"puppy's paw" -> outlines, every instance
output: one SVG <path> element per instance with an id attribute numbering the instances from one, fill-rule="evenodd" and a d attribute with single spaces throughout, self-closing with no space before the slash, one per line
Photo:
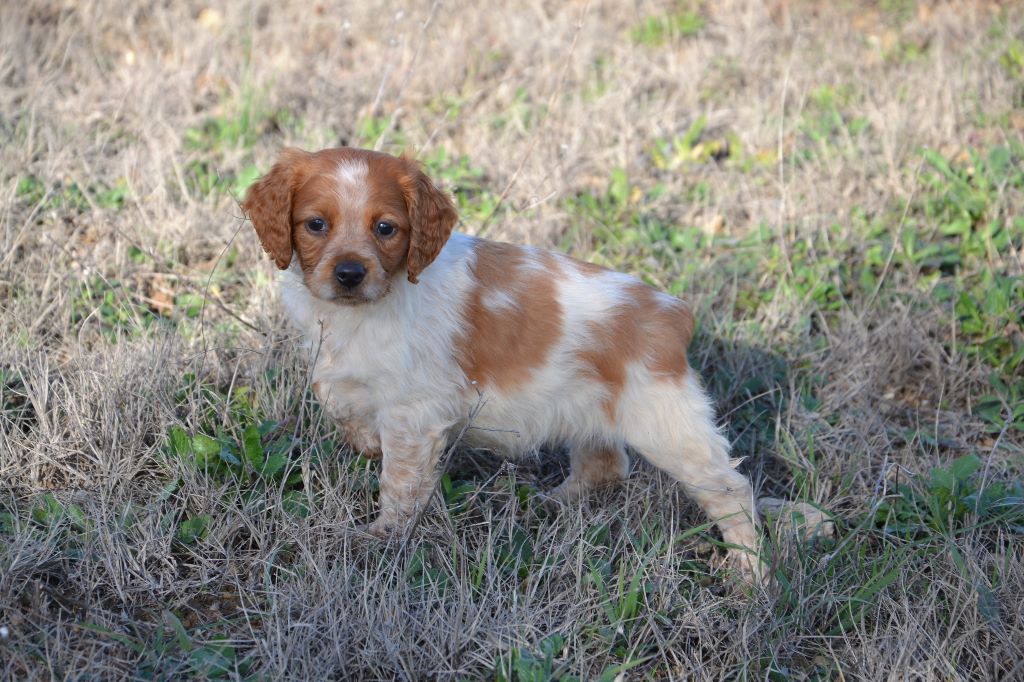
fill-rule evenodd
<path id="1" fill-rule="evenodd" d="M 382 459 L 383 455 L 381 448 L 373 448 L 358 450 L 359 454 L 367 459 L 372 460 L 378 460 Z"/>
<path id="2" fill-rule="evenodd" d="M 537 496 L 543 509 L 548 513 L 553 514 L 559 513 L 564 509 L 580 502 L 585 497 L 586 489 L 579 481 L 571 475 L 559 485 L 551 489 L 538 492 Z"/>
<path id="3" fill-rule="evenodd" d="M 400 537 L 409 530 L 411 522 L 410 518 L 402 516 L 398 516 L 390 514 L 381 514 L 372 522 L 362 527 L 365 532 L 372 536 L 382 540 Z"/>
<path id="4" fill-rule="evenodd" d="M 346 444 L 350 450 L 352 455 L 362 457 L 368 460 L 374 461 L 381 460 L 383 456 L 382 450 L 378 448 L 363 448 L 351 442 L 346 441 Z"/>
<path id="5" fill-rule="evenodd" d="M 586 489 L 582 482 L 572 475 L 570 475 L 561 484 L 545 493 L 544 497 L 556 503 L 564 505 L 577 502 L 584 496 Z"/>
<path id="6" fill-rule="evenodd" d="M 749 592 L 765 586 L 768 578 L 762 561 L 756 554 L 740 549 L 730 549 L 727 555 L 726 562 L 738 587 Z"/>
<path id="7" fill-rule="evenodd" d="M 369 534 L 381 540 L 391 537 L 400 533 L 401 527 L 392 521 L 383 517 L 379 517 L 362 528 Z"/>

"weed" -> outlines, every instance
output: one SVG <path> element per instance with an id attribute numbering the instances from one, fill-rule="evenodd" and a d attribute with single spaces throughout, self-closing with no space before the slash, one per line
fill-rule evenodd
<path id="1" fill-rule="evenodd" d="M 882 0 L 879 4 L 881 10 L 887 14 L 898 24 L 904 23 L 913 17 L 916 8 L 914 0 Z"/>
<path id="2" fill-rule="evenodd" d="M 194 197 L 226 194 L 240 201 L 248 187 L 262 174 L 259 167 L 252 162 L 252 149 L 260 138 L 272 131 L 296 129 L 302 125 L 287 109 L 268 110 L 263 95 L 247 85 L 236 99 L 227 99 L 222 105 L 225 113 L 206 118 L 200 125 L 187 128 L 184 137 L 184 147 L 192 152 L 194 157 L 185 167 L 186 186 Z M 242 164 L 225 168 L 217 161 L 229 151 L 242 152 Z"/>
<path id="3" fill-rule="evenodd" d="M 646 17 L 642 22 L 631 29 L 630 36 L 635 43 L 651 47 L 660 47 L 666 44 L 698 35 L 705 28 L 705 18 L 696 10 L 683 7 L 663 16 L 654 15 Z"/>
<path id="4" fill-rule="evenodd" d="M 652 163 L 660 170 L 676 170 L 683 167 L 730 159 L 738 160 L 742 158 L 742 150 L 739 138 L 733 133 L 726 134 L 724 138 L 704 139 L 707 122 L 705 117 L 699 116 L 684 134 L 668 140 L 660 140 L 655 143 L 650 152 Z"/>
<path id="5" fill-rule="evenodd" d="M 830 86 L 821 86 L 809 94 L 809 106 L 802 114 L 800 127 L 812 145 L 804 148 L 798 153 L 797 160 L 806 161 L 814 157 L 828 158 L 839 151 L 848 156 L 855 156 L 861 147 L 854 142 L 869 130 L 869 121 L 861 116 L 850 116 L 843 111 L 853 102 L 854 94 L 850 88 L 834 88 Z"/>
<path id="6" fill-rule="evenodd" d="M 292 447 L 291 437 L 285 434 L 270 438 L 281 427 L 277 422 L 265 421 L 257 425 L 251 423 L 243 428 L 241 439 L 236 439 L 219 429 L 216 438 L 200 433 L 189 436 L 180 426 L 173 426 L 169 435 L 170 449 L 168 453 L 194 466 L 197 470 L 221 479 L 266 482 L 282 473 L 289 461 L 288 454 Z M 301 481 L 301 477 L 296 471 L 287 480 L 287 485 L 295 485 Z"/>
<path id="7" fill-rule="evenodd" d="M 118 179 L 112 186 L 99 182 L 94 183 L 84 190 L 76 182 L 61 182 L 49 184 L 34 175 L 25 175 L 19 179 L 16 189 L 16 196 L 27 204 L 45 210 L 55 210 L 67 213 L 83 213 L 89 210 L 92 205 L 105 210 L 116 211 L 123 208 L 129 193 L 127 181 L 123 178 Z"/>
<path id="8" fill-rule="evenodd" d="M 410 585 L 417 589 L 429 589 L 443 594 L 449 585 L 449 575 L 441 569 L 433 565 L 428 550 L 421 546 L 414 551 L 405 570 L 405 578 Z"/>
<path id="9" fill-rule="evenodd" d="M 1010 41 L 1005 50 L 1000 56 L 999 63 L 1009 77 L 1018 82 L 1024 82 L 1024 41 L 1017 39 Z"/>
<path id="10" fill-rule="evenodd" d="M 360 120 L 356 128 L 356 136 L 359 146 L 377 149 L 378 141 L 384 140 L 386 135 L 387 150 L 397 152 L 406 147 L 408 141 L 404 133 L 399 129 L 393 129 L 393 122 L 389 117 L 369 116 Z"/>
<path id="11" fill-rule="evenodd" d="M 599 592 L 608 622 L 607 627 L 602 629 L 601 634 L 612 646 L 621 638 L 628 639 L 629 628 L 640 613 L 647 587 L 644 581 L 646 565 L 650 558 L 643 558 L 638 565 L 629 564 L 625 561 L 620 561 L 616 571 L 610 562 L 589 562 L 588 580 Z"/>
<path id="12" fill-rule="evenodd" d="M 504 574 L 523 580 L 529 576 L 534 559 L 534 549 L 531 537 L 526 528 L 516 527 L 494 547 L 495 563 Z"/>
<path id="13" fill-rule="evenodd" d="M 563 667 L 556 664 L 556 657 L 562 655 L 566 645 L 565 639 L 561 635 L 553 634 L 540 641 L 537 645 L 538 655 L 528 650 L 514 649 L 506 655 L 500 657 L 494 669 L 494 679 L 498 682 L 545 682 L 556 679 L 568 682 L 579 678 L 564 675 Z"/>
<path id="14" fill-rule="evenodd" d="M 986 481 L 978 473 L 984 464 L 976 454 L 961 456 L 945 467 L 934 467 L 928 477 L 899 483 L 897 494 L 879 505 L 874 515 L 874 523 L 885 532 L 909 539 L 927 538 L 935 534 L 947 536 L 965 532 L 979 525 L 999 524 L 1007 526 L 1019 533 L 1024 531 L 1024 485 L 1020 482 Z"/>
<path id="15" fill-rule="evenodd" d="M 75 329 L 85 325 L 96 326 L 107 341 L 114 343 L 124 336 L 131 338 L 139 335 L 149 328 L 158 318 L 157 314 L 144 304 L 140 295 L 121 282 L 100 277 L 95 277 L 71 282 L 72 298 L 70 308 L 70 323 Z"/>
<path id="16" fill-rule="evenodd" d="M 237 648 L 224 636 L 207 636 L 199 629 L 188 631 L 178 616 L 170 610 L 164 610 L 159 623 L 148 627 L 136 625 L 131 635 L 115 631 L 90 623 L 84 623 L 83 628 L 127 647 L 138 655 L 140 659 L 133 673 L 133 678 L 149 680 L 169 680 L 181 677 L 200 677 L 204 679 L 218 679 L 247 674 L 251 665 L 250 659 L 237 660 Z"/>
<path id="17" fill-rule="evenodd" d="M 470 158 L 464 154 L 452 158 L 443 147 L 439 147 L 422 159 L 426 171 L 433 177 L 443 180 L 453 193 L 461 220 L 468 224 L 479 224 L 493 215 L 497 207 L 498 196 L 488 186 L 483 170 L 473 165 Z"/>

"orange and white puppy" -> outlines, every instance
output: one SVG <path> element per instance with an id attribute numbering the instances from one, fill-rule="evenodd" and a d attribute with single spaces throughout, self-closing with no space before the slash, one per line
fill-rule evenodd
<path id="1" fill-rule="evenodd" d="M 264 247 L 282 271 L 282 299 L 289 315 L 315 352 L 314 391 L 327 412 L 342 423 L 355 449 L 383 453 L 379 515 L 370 528 L 379 534 L 402 528 L 433 492 L 438 458 L 451 438 L 462 431 L 482 392 L 484 402 L 463 436 L 471 445 L 501 449 L 513 455 L 534 452 L 545 444 L 568 444 L 572 471 L 554 494 L 564 499 L 576 498 L 592 486 L 622 480 L 630 470 L 625 445 L 676 479 L 719 526 L 739 568 L 750 580 L 760 577 L 754 497 L 747 479 L 732 468 L 727 441 L 715 426 L 713 409 L 685 355 L 695 325 L 689 306 L 626 275 L 540 249 L 493 242 L 452 231 L 458 217 L 452 202 L 411 160 L 365 150 L 338 148 L 313 153 L 284 149 L 273 169 L 250 188 L 243 205 Z"/>

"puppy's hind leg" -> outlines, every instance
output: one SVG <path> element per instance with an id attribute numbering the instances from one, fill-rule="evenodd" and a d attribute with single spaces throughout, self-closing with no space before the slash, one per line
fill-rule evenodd
<path id="1" fill-rule="evenodd" d="M 629 470 L 629 459 L 622 444 L 599 444 L 573 443 L 570 447 L 570 473 L 562 484 L 550 492 L 551 497 L 564 502 L 574 501 L 582 497 L 592 488 L 607 484 L 618 483 L 625 479 Z"/>
<path id="2" fill-rule="evenodd" d="M 697 502 L 721 531 L 725 542 L 736 547 L 729 550 L 730 561 L 750 584 L 760 582 L 762 569 L 758 550 L 759 540 L 753 492 L 747 478 L 734 469 L 728 455 L 729 443 L 715 426 L 712 407 L 694 374 L 689 371 L 680 382 L 666 380 L 647 382 L 643 389 L 623 398 L 620 426 L 627 440 L 645 459 L 680 481 L 689 496 Z"/>

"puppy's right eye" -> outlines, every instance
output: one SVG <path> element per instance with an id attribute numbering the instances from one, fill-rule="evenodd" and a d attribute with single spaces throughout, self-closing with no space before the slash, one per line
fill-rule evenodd
<path id="1" fill-rule="evenodd" d="M 325 221 L 320 218 L 313 218 L 305 222 L 306 228 L 312 232 L 319 233 L 325 231 L 327 226 Z"/>

